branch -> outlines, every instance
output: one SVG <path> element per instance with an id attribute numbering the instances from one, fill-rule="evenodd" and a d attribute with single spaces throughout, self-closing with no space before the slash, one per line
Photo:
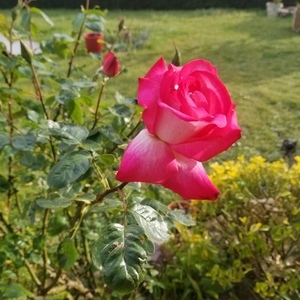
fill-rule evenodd
<path id="1" fill-rule="evenodd" d="M 115 187 L 107 190 L 101 194 L 100 193 L 96 195 L 96 200 L 90 204 L 93 205 L 100 203 L 107 195 L 108 195 L 115 192 L 122 190 L 128 183 L 129 182 L 124 182 Z"/>

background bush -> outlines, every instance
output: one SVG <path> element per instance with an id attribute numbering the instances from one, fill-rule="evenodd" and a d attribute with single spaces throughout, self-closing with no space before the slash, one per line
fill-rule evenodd
<path id="1" fill-rule="evenodd" d="M 91 7 L 98 5 L 102 8 L 113 9 L 139 10 L 146 9 L 167 10 L 190 9 L 217 8 L 235 8 L 239 9 L 254 8 L 264 8 L 267 1 L 265 0 L 253 0 L 249 1 L 245 0 L 185 0 L 187 1 L 175 0 L 171 1 L 165 0 L 146 0 L 142 1 L 136 0 L 117 0 L 113 1 L 107 0 L 91 0 Z M 84 4 L 85 0 L 66 0 L 68 1 L 54 0 L 50 1 L 46 0 L 38 0 L 34 5 L 41 8 L 77 8 Z M 17 3 L 17 1 L 7 0 L 1 0 L 0 8 L 10 8 L 12 5 Z M 292 0 L 285 0 L 284 3 L 285 6 L 295 5 L 296 1 Z"/>

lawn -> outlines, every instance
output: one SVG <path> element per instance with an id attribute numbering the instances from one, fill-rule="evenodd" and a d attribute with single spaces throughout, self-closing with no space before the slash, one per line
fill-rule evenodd
<path id="1" fill-rule="evenodd" d="M 300 37 L 291 30 L 292 18 L 267 18 L 264 11 L 204 10 L 196 11 L 170 11 L 166 12 L 148 11 L 131 12 L 127 11 L 112 11 L 107 14 L 106 28 L 111 29 L 116 27 L 121 16 L 125 17 L 127 27 L 133 30 L 145 29 L 149 31 L 149 38 L 143 48 L 129 53 L 121 53 L 120 57 L 125 62 L 128 72 L 122 75 L 122 79 L 114 81 L 118 90 L 123 94 L 129 96 L 135 95 L 137 78 L 143 76 L 152 64 L 161 56 L 170 62 L 174 53 L 174 42 L 180 50 L 183 63 L 200 57 L 208 60 L 218 68 L 220 76 L 226 84 L 236 104 L 240 124 L 243 129 L 243 137 L 236 147 L 226 154 L 226 157 L 239 154 L 251 155 L 260 154 L 272 160 L 280 156 L 280 147 L 283 139 L 290 138 L 299 139 L 300 98 L 300 86 L 298 82 L 300 71 L 299 67 L 300 61 Z M 48 11 L 55 24 L 55 28 L 51 30 L 58 32 L 70 25 L 75 11 Z M 49 33 L 50 29 L 43 27 L 42 32 Z"/>
<path id="2" fill-rule="evenodd" d="M 281 155 L 280 148 L 282 141 L 286 138 L 299 139 L 300 100 L 297 98 L 300 93 L 300 86 L 298 82 L 300 71 L 299 67 L 300 61 L 300 36 L 291 30 L 292 18 L 267 18 L 264 11 L 210 10 L 198 10 L 194 11 L 170 11 L 166 12 L 150 11 L 109 11 L 106 17 L 106 30 L 116 30 L 120 17 L 124 17 L 126 26 L 134 32 L 148 31 L 149 37 L 142 48 L 132 51 L 119 53 L 120 58 L 126 67 L 127 71 L 109 87 L 107 96 L 117 91 L 126 96 L 134 97 L 137 89 L 137 78 L 143 76 L 154 62 L 160 57 L 164 57 L 167 61 L 171 60 L 174 54 L 174 42 L 180 50 L 183 63 L 196 58 L 203 58 L 208 60 L 218 68 L 220 76 L 227 86 L 231 95 L 236 103 L 239 122 L 243 129 L 243 137 L 230 151 L 218 157 L 223 159 L 235 157 L 240 154 L 248 156 L 260 154 L 271 160 L 277 159 Z M 53 32 L 60 32 L 71 33 L 72 20 L 78 11 L 62 10 L 47 10 L 47 14 L 51 17 L 55 25 L 51 28 L 39 18 L 35 19 L 40 29 L 39 39 L 43 40 Z M 81 45 L 82 54 L 77 59 L 76 64 L 89 69 L 91 76 L 97 67 L 97 63 L 91 63 L 90 58 L 85 55 L 83 45 Z"/>

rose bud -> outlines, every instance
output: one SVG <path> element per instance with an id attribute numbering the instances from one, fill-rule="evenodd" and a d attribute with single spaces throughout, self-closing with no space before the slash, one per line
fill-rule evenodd
<path id="1" fill-rule="evenodd" d="M 118 59 L 113 52 L 109 51 L 105 56 L 103 62 L 103 73 L 109 77 L 113 77 L 119 74 L 120 70 L 120 64 Z"/>

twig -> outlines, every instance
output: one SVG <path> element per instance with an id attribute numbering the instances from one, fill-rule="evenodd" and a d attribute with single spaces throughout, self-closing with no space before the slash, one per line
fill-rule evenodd
<path id="1" fill-rule="evenodd" d="M 99 93 L 96 106 L 95 116 L 93 125 L 91 129 L 91 130 L 94 129 L 97 124 L 99 119 L 98 115 L 100 104 L 100 103 L 102 96 L 105 84 L 103 81 L 99 92 Z"/>
<path id="2" fill-rule="evenodd" d="M 60 267 L 56 274 L 56 276 L 50 284 L 46 287 L 41 290 L 41 294 L 44 295 L 45 295 L 53 288 L 54 288 L 58 281 L 62 272 L 62 270 Z"/>
<path id="3" fill-rule="evenodd" d="M 42 255 L 43 263 L 43 271 L 42 286 L 45 286 L 47 274 L 47 266 L 48 254 L 46 242 L 46 233 L 48 225 L 49 213 L 50 212 L 49 209 L 45 209 L 44 214 L 42 228 L 42 233 L 41 238 L 45 238 L 45 242 L 43 246 L 43 251 Z"/>
<path id="4" fill-rule="evenodd" d="M 101 194 L 100 193 L 96 195 L 96 197 L 95 201 L 90 204 L 93 205 L 100 203 L 107 195 L 108 195 L 115 192 L 123 189 L 128 183 L 129 182 L 124 182 L 115 187 L 108 190 L 107 190 Z"/>
<path id="5" fill-rule="evenodd" d="M 86 14 L 84 14 L 84 17 L 78 33 L 77 36 L 76 43 L 75 43 L 69 63 L 69 67 L 67 73 L 67 78 L 69 78 L 71 74 L 72 70 L 72 68 L 74 61 L 77 50 L 78 47 L 80 43 L 80 39 L 82 35 L 86 18 Z M 86 3 L 86 10 L 90 9 L 89 8 L 89 0 L 87 0 Z"/>

